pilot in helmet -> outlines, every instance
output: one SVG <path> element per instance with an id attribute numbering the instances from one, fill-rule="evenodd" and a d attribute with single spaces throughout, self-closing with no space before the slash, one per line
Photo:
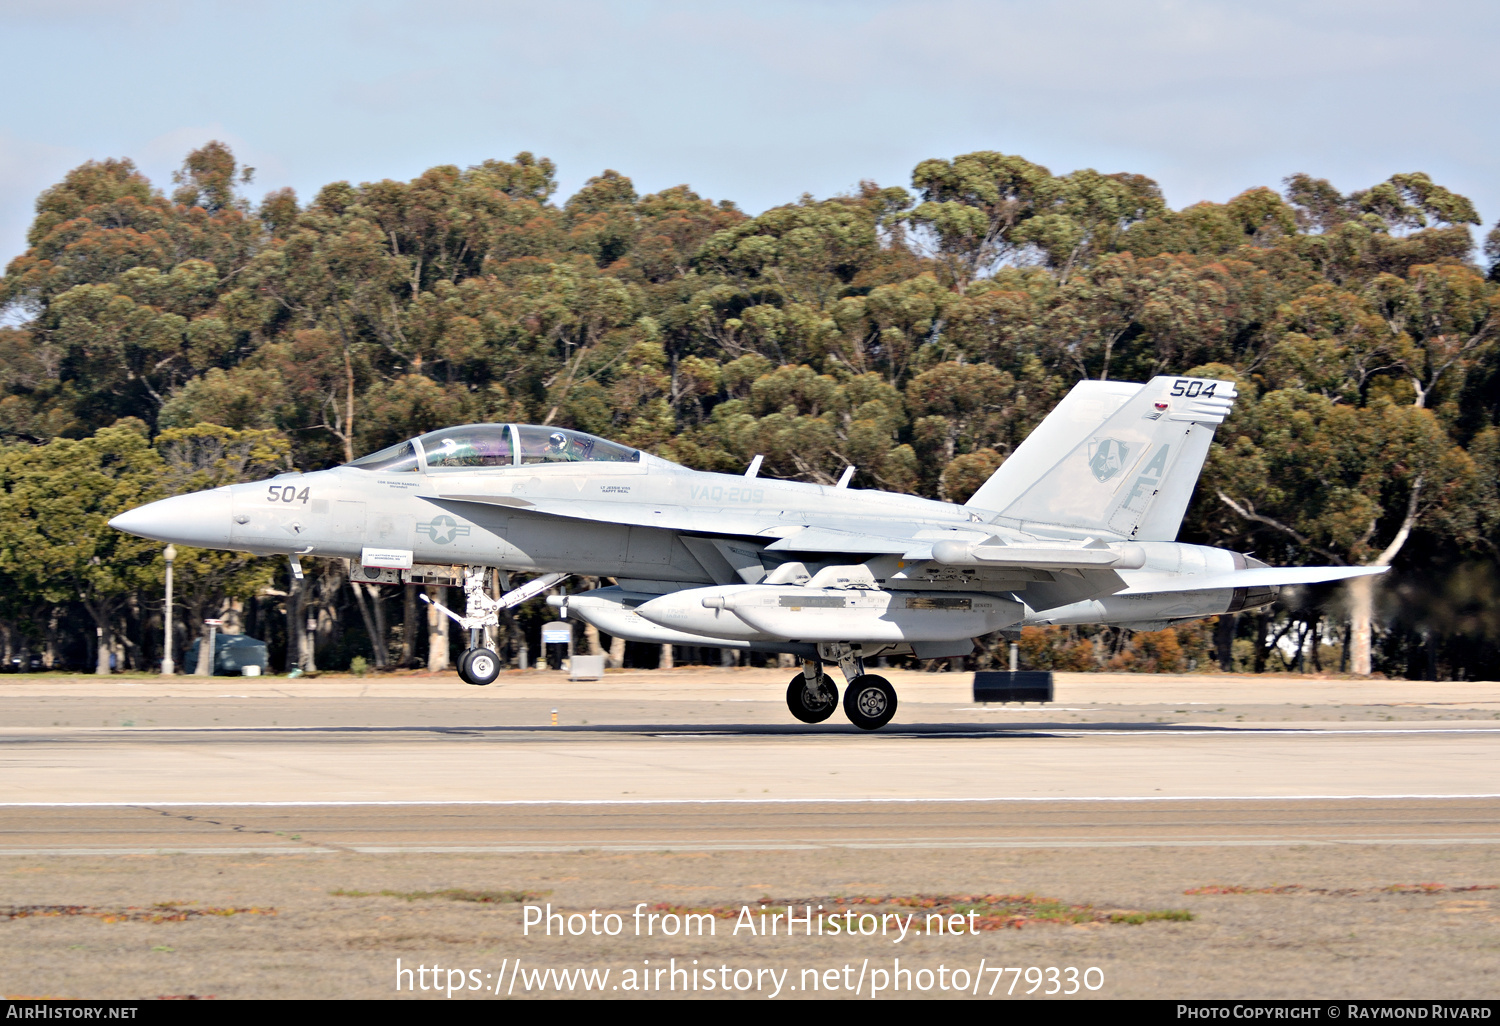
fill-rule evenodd
<path id="1" fill-rule="evenodd" d="M 476 451 L 475 446 L 466 438 L 449 436 L 442 439 L 440 447 L 428 457 L 429 464 L 447 466 L 459 466 L 473 463 Z"/>
<path id="2" fill-rule="evenodd" d="M 546 454 L 547 458 L 557 460 L 566 459 L 567 443 L 567 437 L 562 431 L 555 431 L 548 435 Z"/>

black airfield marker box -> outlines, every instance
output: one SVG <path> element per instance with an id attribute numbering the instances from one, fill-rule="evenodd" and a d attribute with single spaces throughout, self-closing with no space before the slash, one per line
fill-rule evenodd
<path id="1" fill-rule="evenodd" d="M 976 703 L 995 702 L 1050 702 L 1054 700 L 1052 671 L 979 671 L 974 673 L 973 688 L 973 698 Z"/>

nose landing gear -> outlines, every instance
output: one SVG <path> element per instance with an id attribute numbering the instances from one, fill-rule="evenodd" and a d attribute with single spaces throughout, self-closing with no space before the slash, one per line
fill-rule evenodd
<path id="1" fill-rule="evenodd" d="M 466 596 L 466 615 L 460 616 L 441 604 L 420 595 L 421 600 L 432 604 L 469 632 L 469 649 L 460 659 L 457 667 L 460 678 L 472 685 L 488 685 L 497 678 L 501 666 L 499 655 L 494 650 L 483 647 L 484 628 L 499 625 L 498 611 L 520 604 L 571 576 L 565 573 L 551 573 L 543 575 L 494 599 L 486 593 L 484 583 L 487 567 L 466 565 L 464 573 L 464 588 Z"/>

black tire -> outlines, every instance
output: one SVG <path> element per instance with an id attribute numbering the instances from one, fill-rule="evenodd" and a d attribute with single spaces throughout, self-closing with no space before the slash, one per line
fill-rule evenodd
<path id="1" fill-rule="evenodd" d="M 847 686 L 843 703 L 846 716 L 856 726 L 865 730 L 875 730 L 887 724 L 894 717 L 897 707 L 897 696 L 895 690 L 888 680 L 878 675 L 866 674 L 855 678 Z"/>
<path id="2" fill-rule="evenodd" d="M 458 672 L 462 680 L 472 685 L 482 686 L 490 684 L 497 678 L 501 668 L 500 660 L 497 653 L 488 649 L 481 648 L 468 650 L 459 660 Z"/>
<path id="3" fill-rule="evenodd" d="M 791 680 L 787 690 L 787 704 L 794 717 L 805 723 L 819 723 L 829 718 L 838 707 L 838 690 L 826 674 L 819 676 L 815 695 L 807 686 L 805 675 L 800 673 Z"/>

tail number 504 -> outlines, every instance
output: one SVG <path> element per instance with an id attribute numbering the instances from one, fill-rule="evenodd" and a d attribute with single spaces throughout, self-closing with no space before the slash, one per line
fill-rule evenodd
<path id="1" fill-rule="evenodd" d="M 1191 398 L 1200 397 L 1214 397 L 1217 382 L 1194 379 L 1176 379 L 1172 385 L 1170 394 L 1174 396 L 1183 396 Z"/>
<path id="2" fill-rule="evenodd" d="M 268 489 L 268 502 L 275 502 L 289 503 L 298 502 L 306 504 L 309 498 L 309 487 L 304 487 L 299 491 L 295 485 L 280 486 L 270 485 Z"/>

